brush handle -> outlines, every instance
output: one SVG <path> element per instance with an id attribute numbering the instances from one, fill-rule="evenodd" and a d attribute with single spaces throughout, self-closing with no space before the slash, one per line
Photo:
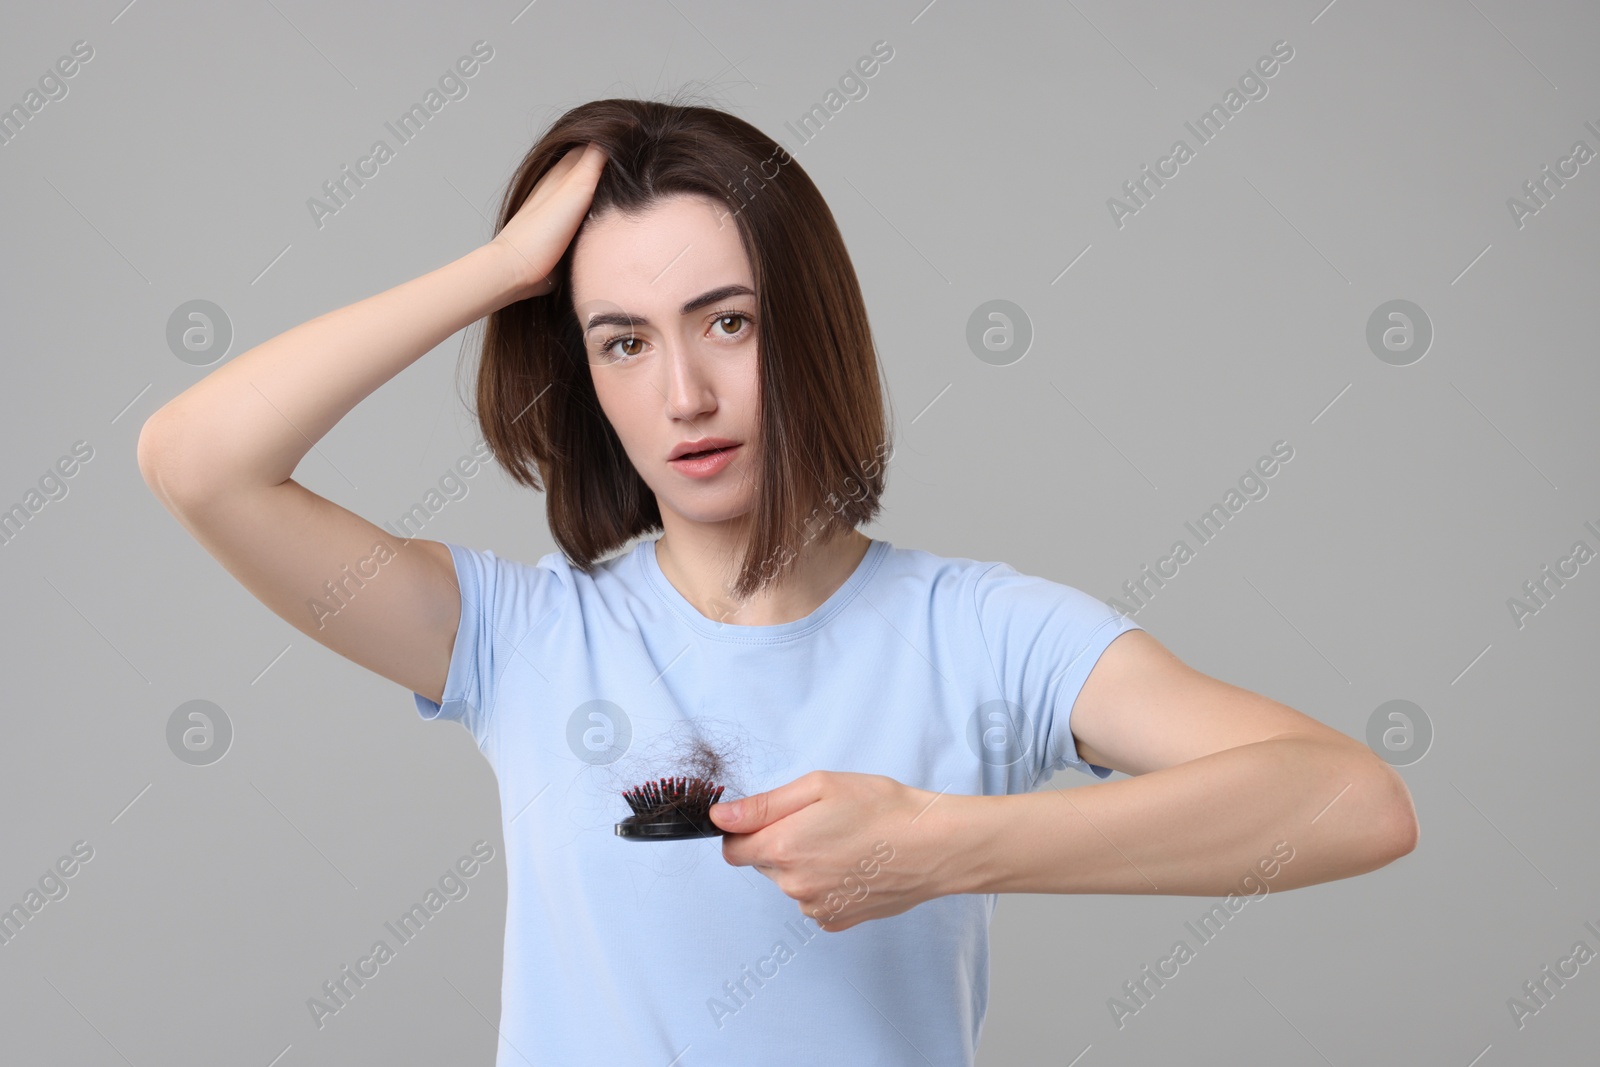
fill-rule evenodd
<path id="1" fill-rule="evenodd" d="M 615 825 L 615 835 L 631 840 L 649 841 L 691 839 L 723 836 L 724 831 L 713 823 L 708 816 L 699 816 L 676 812 L 671 818 L 630 816 Z"/>

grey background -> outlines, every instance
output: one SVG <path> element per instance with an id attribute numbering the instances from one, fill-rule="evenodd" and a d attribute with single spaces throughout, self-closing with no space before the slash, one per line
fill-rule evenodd
<path id="1" fill-rule="evenodd" d="M 556 114 L 589 98 L 663 93 L 690 82 L 788 145 L 833 206 L 862 278 L 899 425 L 884 521 L 867 532 L 908 547 L 1010 564 L 1111 598 L 1281 439 L 1295 457 L 1135 618 L 1189 664 L 1361 737 L 1384 701 L 1414 701 L 1435 731 L 1426 756 L 1404 768 L 1423 827 L 1417 851 L 1378 872 L 1255 901 L 1120 1030 L 1106 1004 L 1214 901 L 1200 897 L 1007 895 L 995 916 L 991 1001 L 980 1063 L 1560 1064 L 1594 1060 L 1600 963 L 1591 963 L 1519 1030 L 1506 1002 L 1600 923 L 1594 686 L 1600 563 L 1590 563 L 1519 629 L 1506 602 L 1580 539 L 1600 549 L 1600 485 L 1594 470 L 1600 161 L 1590 162 L 1519 229 L 1506 202 L 1581 139 L 1600 150 L 1599 11 L 1581 3 L 981 4 L 473 3 L 460 5 L 113 3 L 9 6 L 0 40 L 0 103 L 9 108 L 80 38 L 95 55 L 0 153 L 5 359 L 0 506 L 10 508 L 80 439 L 95 455 L 0 553 L 8 691 L 0 769 L 0 901 L 9 907 L 78 839 L 95 854 L 0 955 L 0 1059 L 12 1064 L 492 1063 L 505 897 L 495 782 L 466 731 L 420 721 L 409 693 L 314 644 L 255 601 L 163 509 L 139 478 L 133 449 L 144 418 L 206 373 L 168 349 L 167 320 L 187 300 L 215 301 L 235 328 L 231 357 L 295 325 L 443 265 L 484 241 L 511 168 Z M 382 524 L 418 502 L 477 437 L 463 404 L 471 376 L 457 335 L 355 408 L 295 472 L 302 484 Z M 497 849 L 483 874 L 319 1032 L 304 1003 L 480 838 Z M 423 533 L 530 561 L 553 549 L 540 499 L 491 469 Z M 305 204 L 481 38 L 495 57 L 339 214 L 317 228 Z M 1106 204 L 1281 39 L 1295 52 L 1253 100 L 1120 229 Z M 1368 316 L 1393 298 L 1416 302 L 1436 334 L 1424 359 L 1393 367 L 1366 345 Z M 221 762 L 192 767 L 167 748 L 173 709 L 200 698 L 223 707 L 235 734 Z M 1023 359 L 994 367 L 966 346 L 969 315 L 994 298 L 1022 307 L 1034 336 Z M 787 131 L 880 38 L 895 55 L 809 144 Z"/>

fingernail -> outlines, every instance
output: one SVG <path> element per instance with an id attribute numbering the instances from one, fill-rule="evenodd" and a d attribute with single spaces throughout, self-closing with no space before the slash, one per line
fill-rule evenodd
<path id="1" fill-rule="evenodd" d="M 730 802 L 722 802 L 717 805 L 720 813 L 726 821 L 736 821 L 740 818 L 742 811 L 742 804 L 739 800 Z"/>

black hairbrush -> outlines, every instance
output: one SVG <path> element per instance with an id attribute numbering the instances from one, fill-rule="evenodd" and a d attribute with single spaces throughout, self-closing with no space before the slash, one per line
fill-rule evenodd
<path id="1" fill-rule="evenodd" d="M 724 789 L 705 778 L 661 778 L 622 793 L 634 813 L 615 825 L 615 832 L 619 836 L 633 840 L 670 840 L 722 836 L 724 831 L 714 824 L 709 815 L 709 807 L 718 801 Z"/>

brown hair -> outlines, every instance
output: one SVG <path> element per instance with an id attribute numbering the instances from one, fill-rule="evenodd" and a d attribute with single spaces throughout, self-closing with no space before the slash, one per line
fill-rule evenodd
<path id="1" fill-rule="evenodd" d="M 877 516 L 889 446 L 881 373 L 858 281 L 835 220 L 819 191 L 794 159 L 775 141 L 742 119 L 715 108 L 621 98 L 586 102 L 559 117 L 519 164 L 500 208 L 496 232 L 505 226 L 543 175 L 573 147 L 596 142 L 609 156 L 593 197 L 589 219 L 615 209 L 634 216 L 662 198 L 691 193 L 709 198 L 731 214 L 752 267 L 757 298 L 761 455 L 751 533 L 730 595 L 741 599 L 781 577 L 807 540 L 824 542 Z M 601 559 L 639 535 L 662 530 L 659 503 L 633 466 L 597 400 L 572 299 L 569 268 L 582 225 L 554 271 L 555 290 L 507 305 L 487 316 L 477 383 L 477 419 L 497 461 L 517 483 L 547 492 L 548 526 L 567 559 L 588 574 Z"/>

